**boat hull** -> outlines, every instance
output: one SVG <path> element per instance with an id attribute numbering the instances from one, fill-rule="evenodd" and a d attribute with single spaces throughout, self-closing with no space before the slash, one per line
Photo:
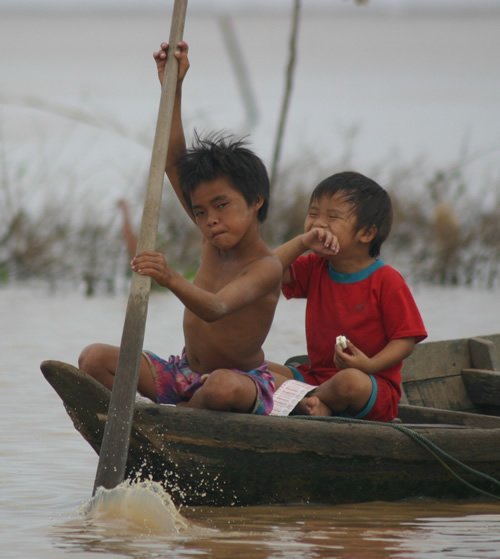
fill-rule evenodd
<path id="1" fill-rule="evenodd" d="M 127 477 L 151 478 L 162 483 L 177 504 L 215 506 L 306 503 L 333 504 L 380 500 L 394 500 L 419 496 L 455 498 L 466 498 L 475 495 L 474 491 L 455 478 L 445 466 L 415 438 L 421 437 L 468 466 L 496 478 L 500 477 L 500 418 L 466 414 L 456 414 L 461 420 L 451 423 L 456 416 L 448 414 L 449 424 L 432 424 L 432 414 L 427 410 L 426 425 L 386 424 L 329 419 L 323 420 L 294 417 L 264 417 L 160 405 L 138 401 L 135 407 L 127 467 Z M 47 360 L 41 366 L 43 374 L 59 395 L 76 428 L 95 450 L 99 452 L 107 416 L 110 392 L 89 376 L 68 364 Z M 457 470 L 471 484 L 479 480 L 472 471 Z M 486 491 L 495 491 L 494 484 L 480 480 L 479 485 Z M 415 407 L 412 418 L 419 418 Z"/>

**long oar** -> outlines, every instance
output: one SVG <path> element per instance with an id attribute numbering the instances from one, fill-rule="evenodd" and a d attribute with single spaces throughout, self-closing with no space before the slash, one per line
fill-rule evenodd
<path id="1" fill-rule="evenodd" d="M 121 483 L 124 479 L 139 371 L 140 362 L 143 345 L 151 279 L 134 273 L 132 279 L 122 336 L 118 361 L 99 458 L 93 493 L 101 486 L 110 489 Z M 172 54 L 178 42 L 182 40 L 187 4 L 187 0 L 175 0 L 172 17 L 169 41 L 171 53 L 167 60 L 159 108 L 145 201 L 137 249 L 138 253 L 148 250 L 154 250 L 156 240 L 159 212 L 170 133 L 177 80 L 178 62 Z"/>

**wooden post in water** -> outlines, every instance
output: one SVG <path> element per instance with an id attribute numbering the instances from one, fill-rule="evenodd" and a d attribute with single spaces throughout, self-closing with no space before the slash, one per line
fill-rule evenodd
<path id="1" fill-rule="evenodd" d="M 114 487 L 124 480 L 139 372 L 139 368 L 143 344 L 151 282 L 151 278 L 133 273 L 122 335 L 118 362 L 108 411 L 108 415 L 100 451 L 93 493 L 101 486 L 109 489 Z M 173 53 L 178 42 L 182 40 L 187 6 L 187 0 L 175 0 L 172 17 L 169 40 L 170 54 L 167 60 L 160 101 L 146 194 L 137 248 L 138 253 L 155 248 L 161 199 L 177 81 L 178 63 Z"/>

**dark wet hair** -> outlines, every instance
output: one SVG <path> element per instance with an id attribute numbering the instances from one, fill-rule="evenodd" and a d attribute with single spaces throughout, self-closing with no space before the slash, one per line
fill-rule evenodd
<path id="1" fill-rule="evenodd" d="M 258 219 L 260 223 L 266 219 L 268 208 L 270 187 L 268 174 L 265 166 L 259 157 L 246 147 L 245 139 L 237 139 L 232 136 L 221 133 L 214 133 L 202 139 L 196 132 L 192 145 L 180 159 L 178 163 L 178 169 L 182 191 L 187 204 L 191 209 L 191 196 L 201 182 L 214 180 L 221 177 L 227 177 L 235 189 L 242 194 L 248 205 L 255 203 L 259 198 L 263 198 L 263 204 L 258 212 Z"/>
<path id="2" fill-rule="evenodd" d="M 382 244 L 387 238 L 391 230 L 393 213 L 391 200 L 387 192 L 375 181 L 359 173 L 353 172 L 342 172 L 330 176 L 319 183 L 315 188 L 311 196 L 310 204 L 324 196 L 330 197 L 339 192 L 351 206 L 353 213 L 356 217 L 356 231 L 376 226 L 377 232 L 369 247 L 369 255 L 375 257 L 379 255 Z"/>

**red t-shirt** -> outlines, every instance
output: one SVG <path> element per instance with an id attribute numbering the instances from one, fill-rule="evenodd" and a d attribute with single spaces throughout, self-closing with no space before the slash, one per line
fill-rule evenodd
<path id="1" fill-rule="evenodd" d="M 298 257 L 291 266 L 292 282 L 282 287 L 283 294 L 288 298 L 307 298 L 305 326 L 309 363 L 298 367 L 306 382 L 318 386 L 337 372 L 333 360 L 336 336 L 343 335 L 368 356 L 373 356 L 383 349 L 391 340 L 412 337 L 418 342 L 424 339 L 427 335 L 421 316 L 408 286 L 398 271 L 378 260 L 364 270 L 353 274 L 343 274 L 335 271 L 325 259 L 313 253 Z M 399 398 L 401 394 L 401 373 L 402 361 L 389 369 L 379 372 L 375 375 L 386 379 L 396 389 Z"/>

